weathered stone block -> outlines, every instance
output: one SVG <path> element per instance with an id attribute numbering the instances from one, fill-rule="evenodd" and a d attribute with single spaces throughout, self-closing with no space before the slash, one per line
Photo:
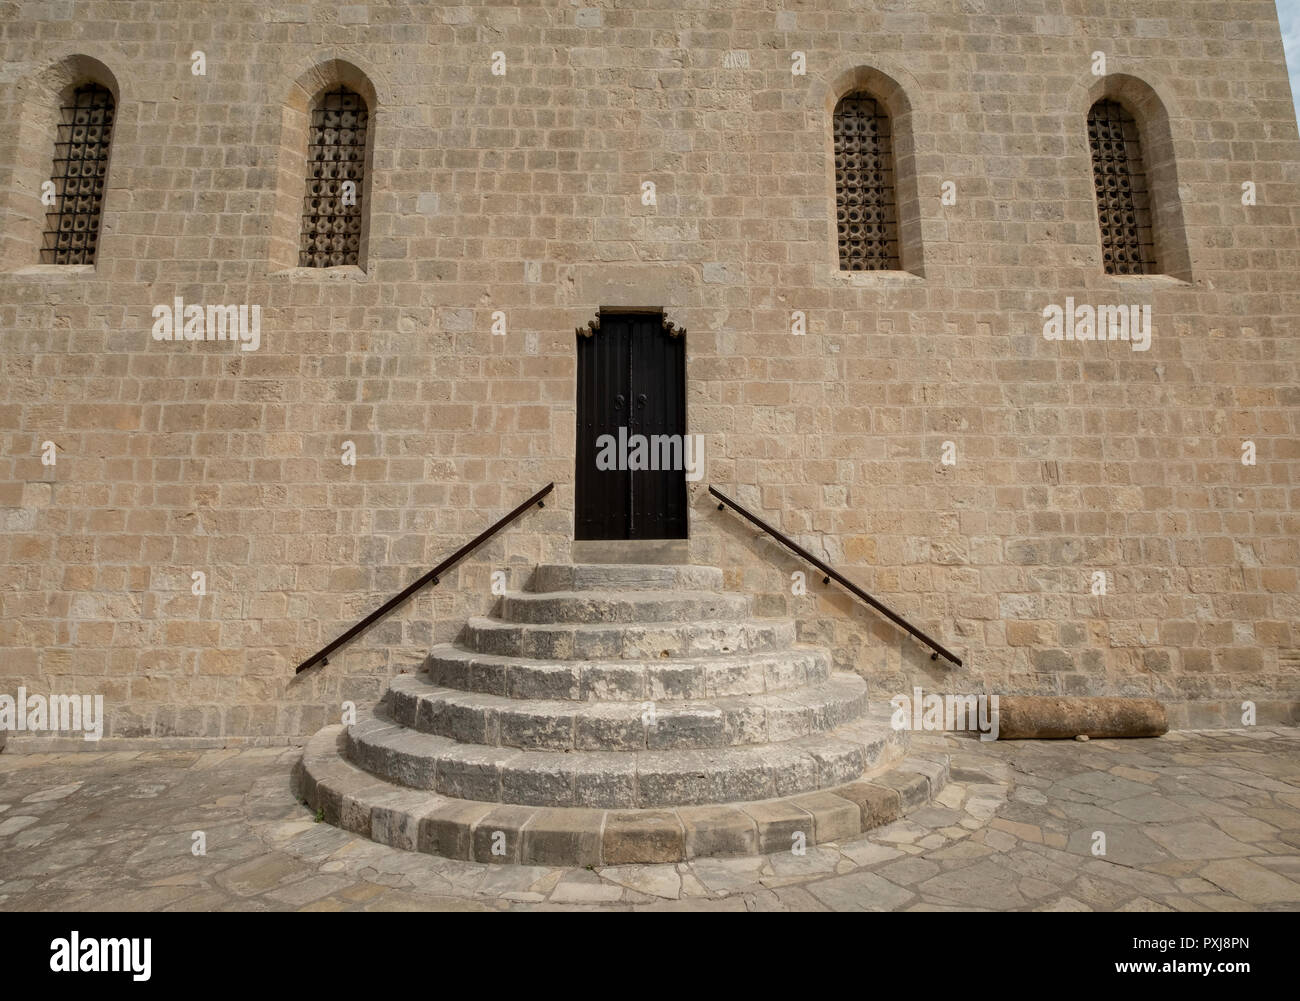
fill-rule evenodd
<path id="1" fill-rule="evenodd" d="M 687 858 L 716 855 L 752 855 L 759 850 L 757 822 L 740 808 L 725 806 L 703 806 L 699 807 L 681 807 L 676 812 L 683 825 Z"/>
<path id="2" fill-rule="evenodd" d="M 471 835 L 473 860 L 486 863 L 516 863 L 520 862 L 523 831 L 538 811 L 530 807 L 503 805 L 495 808 L 475 822 Z"/>
<path id="3" fill-rule="evenodd" d="M 870 781 L 873 784 L 883 786 L 896 791 L 899 795 L 903 812 L 905 813 L 928 802 L 930 793 L 929 780 L 926 775 L 912 772 L 889 771 L 873 777 Z"/>
<path id="4" fill-rule="evenodd" d="M 371 813 L 374 800 L 384 793 L 389 791 L 390 787 L 372 782 L 368 785 L 362 785 L 343 791 L 341 796 L 338 825 L 345 830 L 370 837 L 372 828 Z"/>
<path id="5" fill-rule="evenodd" d="M 827 792 L 802 795 L 792 799 L 793 804 L 806 811 L 813 817 L 814 828 L 808 843 L 822 843 L 853 838 L 861 833 L 861 811 L 858 803 Z"/>
<path id="6" fill-rule="evenodd" d="M 533 664 L 512 666 L 507 673 L 507 695 L 515 699 L 560 700 L 574 700 L 579 698 L 581 693 L 580 666 L 573 663 L 552 663 L 538 662 Z"/>
<path id="7" fill-rule="evenodd" d="M 578 715 L 575 724 L 575 747 L 580 750 L 599 751 L 632 751 L 645 749 L 647 729 L 642 717 L 642 711 L 639 706 L 629 706 L 626 710 L 600 713 L 594 711 Z"/>
<path id="8" fill-rule="evenodd" d="M 471 746 L 462 746 L 444 752 L 437 758 L 436 791 L 451 798 L 495 802 L 501 800 L 501 782 L 502 762 L 509 759 L 510 753 L 502 754 L 493 749 L 476 749 Z"/>
<path id="9" fill-rule="evenodd" d="M 454 859 L 469 860 L 473 859 L 473 842 L 472 833 L 475 824 L 495 808 L 496 804 L 449 800 L 419 820 L 418 851 Z"/>
<path id="10" fill-rule="evenodd" d="M 739 804 L 739 808 L 755 821 L 759 852 L 765 853 L 789 851 L 796 842 L 795 835 L 802 834 L 805 844 L 814 844 L 814 821 L 812 815 L 787 801 L 776 800 L 767 802 Z"/>
<path id="11" fill-rule="evenodd" d="M 539 753 L 516 759 L 520 764 L 508 763 L 502 766 L 501 778 L 502 800 L 512 803 L 545 806 L 564 806 L 575 805 L 576 779 L 572 756 L 558 753 Z"/>
<path id="12" fill-rule="evenodd" d="M 587 759 L 592 766 L 589 770 L 577 775 L 573 805 L 591 808 L 627 808 L 637 806 L 637 776 L 635 763 L 622 755 L 611 753 L 603 755 L 593 754 Z"/>
<path id="13" fill-rule="evenodd" d="M 602 848 L 603 861 L 605 865 L 676 862 L 685 859 L 685 833 L 682 823 L 673 811 L 648 811 L 625 812 L 612 811 L 606 816 Z"/>
<path id="14" fill-rule="evenodd" d="M 663 711 L 655 714 L 655 725 L 647 730 L 647 746 L 653 750 L 706 748 L 720 747 L 725 743 L 724 719 L 721 710 L 709 705 L 693 706 L 674 703 L 662 707 Z"/>
<path id="15" fill-rule="evenodd" d="M 442 802 L 440 798 L 417 792 L 397 792 L 391 791 L 376 798 L 372 803 L 370 838 L 378 843 L 403 850 L 414 851 L 418 847 L 420 819 Z"/>
<path id="16" fill-rule="evenodd" d="M 554 809 L 541 808 L 537 810 L 523 832 L 520 861 L 527 865 L 566 866 L 593 866 L 602 864 L 602 830 L 605 811 L 574 808 Z"/>
<path id="17" fill-rule="evenodd" d="M 574 746 L 575 715 L 568 712 L 556 712 L 548 707 L 545 711 L 538 709 L 531 710 L 522 706 L 518 709 L 503 710 L 500 714 L 499 740 L 502 745 L 533 750 L 571 750 Z"/>
<path id="18" fill-rule="evenodd" d="M 890 823 L 903 815 L 903 805 L 901 795 L 897 789 L 867 781 L 859 781 L 836 787 L 832 790 L 836 796 L 851 801 L 857 805 L 861 814 L 860 829 L 864 831 Z"/>

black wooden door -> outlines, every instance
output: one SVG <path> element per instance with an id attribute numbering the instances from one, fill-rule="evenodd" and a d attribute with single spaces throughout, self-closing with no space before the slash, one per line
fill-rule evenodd
<path id="1" fill-rule="evenodd" d="M 601 314 L 599 330 L 578 339 L 575 538 L 581 540 L 620 539 L 666 539 L 687 537 L 685 458 L 685 338 L 665 333 L 660 313 Z M 615 468 L 599 468 L 602 450 L 606 463 L 612 453 Z"/>

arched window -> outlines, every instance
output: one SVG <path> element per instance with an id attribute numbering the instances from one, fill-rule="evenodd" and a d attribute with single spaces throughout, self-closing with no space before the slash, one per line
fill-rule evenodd
<path id="1" fill-rule="evenodd" d="M 1158 273 L 1153 228 L 1151 198 L 1137 123 L 1123 105 L 1113 100 L 1104 98 L 1093 105 L 1087 117 L 1105 272 L 1112 275 L 1140 275 Z"/>
<path id="2" fill-rule="evenodd" d="M 50 179 L 53 184 L 54 202 L 47 214 L 40 257 L 41 263 L 63 265 L 94 264 L 101 223 L 115 108 L 112 92 L 95 82 L 69 89 L 62 103 L 57 124 L 53 164 Z"/>
<path id="3" fill-rule="evenodd" d="M 868 93 L 855 91 L 841 98 L 833 110 L 833 128 L 837 222 L 840 268 L 851 271 L 900 269 L 899 232 L 890 121 L 884 106 Z"/>
<path id="4" fill-rule="evenodd" d="M 306 183 L 299 250 L 299 265 L 303 267 L 328 267 L 360 264 L 363 223 L 363 197 L 369 110 L 363 97 L 344 85 L 318 94 L 312 104 L 309 127 Z"/>

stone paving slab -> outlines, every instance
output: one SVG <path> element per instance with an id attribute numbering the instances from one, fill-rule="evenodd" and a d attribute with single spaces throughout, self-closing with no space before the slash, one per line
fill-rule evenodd
<path id="1" fill-rule="evenodd" d="M 490 865 L 387 847 L 322 822 L 288 791 L 299 749 L 0 755 L 0 910 L 260 910 L 345 911 L 400 910 L 768 910 L 1295 911 L 1300 902 L 1300 729 L 1259 728 L 1247 731 L 1178 732 L 1143 740 L 980 742 L 947 735 L 914 735 L 913 752 L 948 754 L 949 781 L 931 803 L 862 837 L 750 856 L 607 866 Z M 749 838 L 749 822 L 737 816 L 715 833 L 694 827 L 692 837 Z M 846 808 L 832 802 L 808 802 L 834 823 Z M 509 850 L 545 855 L 545 830 L 534 848 L 527 838 Z M 203 832 L 206 854 L 195 855 L 195 832 Z M 864 797 L 862 810 L 884 808 Z M 592 827 L 589 843 L 608 832 Z"/>

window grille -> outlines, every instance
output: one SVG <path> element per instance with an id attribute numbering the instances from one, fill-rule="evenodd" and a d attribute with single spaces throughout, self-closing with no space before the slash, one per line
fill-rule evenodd
<path id="1" fill-rule="evenodd" d="M 311 114 L 308 154 L 308 173 L 304 203 L 299 262 L 302 267 L 327 267 L 359 264 L 362 223 L 362 204 L 368 113 L 363 97 L 342 86 L 320 96 Z"/>
<path id="2" fill-rule="evenodd" d="M 74 265 L 94 263 L 101 222 L 107 170 L 115 113 L 113 96 L 107 88 L 97 84 L 87 84 L 74 89 L 69 102 L 61 108 L 57 126 L 52 176 L 56 201 L 47 215 L 40 258 L 42 264 Z"/>
<path id="3" fill-rule="evenodd" d="M 1136 121 L 1118 102 L 1101 99 L 1089 112 L 1088 125 L 1105 272 L 1114 275 L 1138 275 L 1155 273 L 1156 268 L 1149 193 Z"/>
<path id="4" fill-rule="evenodd" d="M 852 94 L 841 99 L 834 112 L 833 123 L 839 255 L 841 270 L 900 270 L 898 229 L 890 125 L 887 113 L 876 100 L 865 94 Z"/>

